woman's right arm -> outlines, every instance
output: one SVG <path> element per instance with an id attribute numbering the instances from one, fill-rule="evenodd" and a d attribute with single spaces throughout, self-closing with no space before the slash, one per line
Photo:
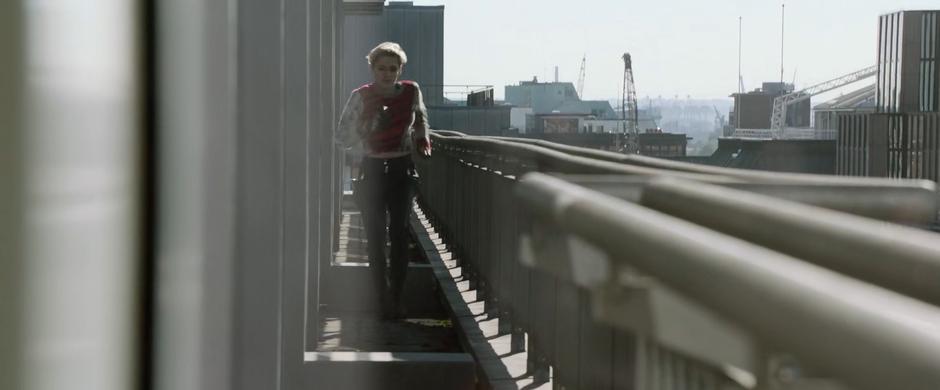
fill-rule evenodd
<path id="1" fill-rule="evenodd" d="M 362 112 L 362 98 L 361 94 L 357 92 L 353 92 L 345 105 L 334 134 L 334 144 L 344 149 L 350 149 L 360 141 L 358 132 L 356 128 L 360 122 L 359 118 Z"/>

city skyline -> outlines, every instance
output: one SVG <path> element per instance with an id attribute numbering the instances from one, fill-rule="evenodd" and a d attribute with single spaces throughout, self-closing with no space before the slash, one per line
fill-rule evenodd
<path id="1" fill-rule="evenodd" d="M 786 5 L 785 20 L 783 81 L 794 82 L 799 89 L 875 64 L 877 16 L 899 10 L 936 8 L 936 1 L 904 0 L 885 4 L 875 0 L 847 1 L 790 0 L 785 2 L 733 0 L 724 2 L 724 6 L 690 0 L 676 0 L 631 5 L 615 0 L 586 0 L 574 5 L 568 2 L 521 0 L 510 2 L 492 0 L 460 1 L 438 0 L 416 0 L 414 5 L 445 5 L 444 84 L 494 84 L 496 99 L 503 99 L 503 87 L 536 77 L 541 81 L 553 81 L 555 65 L 559 67 L 559 81 L 577 82 L 582 55 L 587 58 L 584 99 L 614 99 L 620 96 L 623 68 L 620 57 L 625 52 L 631 52 L 638 96 L 706 99 L 725 98 L 738 89 L 738 17 L 742 18 L 742 75 L 746 91 L 760 87 L 761 82 L 781 80 L 781 3 Z M 817 102 L 846 91 L 872 83 L 870 79 L 821 96 Z"/>

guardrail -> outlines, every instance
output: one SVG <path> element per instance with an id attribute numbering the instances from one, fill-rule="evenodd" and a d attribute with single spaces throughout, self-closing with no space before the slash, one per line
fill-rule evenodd
<path id="1" fill-rule="evenodd" d="M 419 162 L 421 203 L 491 315 L 499 316 L 500 331 L 512 334 L 513 351 L 529 350 L 530 370 L 545 379 L 551 365 L 556 383 L 568 388 L 692 389 L 701 388 L 835 388 L 840 382 L 860 388 L 937 388 L 940 383 L 940 315 L 936 305 L 940 300 L 940 245 L 935 234 L 826 209 L 819 206 L 918 226 L 936 220 L 938 199 L 935 184 L 926 182 L 747 172 L 600 152 L 537 141 L 465 136 L 455 132 L 434 132 L 435 158 Z"/>

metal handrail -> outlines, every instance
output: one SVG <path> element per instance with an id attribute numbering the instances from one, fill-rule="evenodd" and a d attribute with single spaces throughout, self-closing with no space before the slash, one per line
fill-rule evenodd
<path id="1" fill-rule="evenodd" d="M 741 182 L 741 180 L 718 175 L 684 172 L 623 164 L 574 155 L 542 147 L 486 137 L 468 136 L 444 136 L 433 134 L 435 141 L 435 149 L 439 150 L 470 151 L 480 153 L 479 158 L 485 158 L 487 154 L 494 157 L 509 156 L 530 162 L 542 170 L 567 173 L 602 174 L 614 174 L 644 176 L 670 176 L 711 183 L 722 183 Z"/>
<path id="2" fill-rule="evenodd" d="M 860 388 L 875 389 L 895 388 L 914 389 L 936 389 L 940 381 L 940 310 L 924 303 L 686 221 L 580 187 L 546 175 L 531 173 L 521 178 L 516 192 L 523 206 L 560 229 L 596 246 L 608 255 L 613 266 L 627 266 L 652 276 L 707 307 L 740 324 L 774 345 L 783 347 L 816 366 Z"/>
<path id="3" fill-rule="evenodd" d="M 898 225 L 885 224 L 879 221 L 742 191 L 678 181 L 655 180 L 644 188 L 640 204 L 751 242 L 819 264 L 837 271 L 940 306 L 940 238 L 937 234 Z"/>
<path id="4" fill-rule="evenodd" d="M 676 375 L 673 380 L 689 380 L 654 362 L 663 356 L 699 369 L 691 377 L 720 381 L 735 377 L 724 366 L 729 364 L 760 376 L 767 375 L 762 348 L 782 347 L 829 374 L 866 388 L 919 388 L 905 385 L 918 380 L 934 386 L 937 377 L 921 375 L 938 367 L 924 360 L 933 353 L 936 340 L 913 343 L 925 333 L 909 334 L 911 323 L 896 325 L 886 314 L 902 314 L 929 327 L 939 326 L 937 309 L 911 297 L 933 302 L 922 290 L 899 288 L 897 293 L 852 278 L 802 260 L 808 260 L 840 270 L 823 259 L 802 256 L 743 233 L 736 238 L 716 231 L 725 228 L 676 219 L 634 203 L 665 196 L 661 203 L 680 203 L 678 195 L 662 195 L 652 190 L 664 178 L 696 186 L 723 187 L 764 194 L 772 208 L 785 199 L 895 221 L 918 224 L 935 220 L 939 201 L 934 182 L 754 172 L 651 159 L 639 163 L 621 155 L 538 141 L 472 136 L 450 131 L 433 131 L 434 158 L 418 161 L 423 205 L 488 314 L 499 316 L 500 330 L 511 333 L 512 352 L 529 350 L 530 369 L 547 375 L 547 363 L 554 367 L 557 382 L 567 386 L 586 386 L 583 381 L 597 379 L 600 387 L 608 374 L 582 369 L 598 359 L 633 362 L 651 375 Z M 629 361 L 630 352 L 617 347 L 615 355 L 596 344 L 579 344 L 611 326 L 634 337 L 649 329 L 655 337 L 636 339 L 651 356 Z M 638 269 L 664 282 L 634 285 L 633 306 L 625 306 L 617 292 L 595 289 L 598 279 L 612 284 L 637 282 L 623 279 L 625 269 Z M 581 197 L 586 189 L 569 183 L 578 183 L 631 201 L 616 200 L 642 212 L 629 216 L 589 205 L 597 199 Z M 706 343 L 668 329 L 642 327 L 675 319 L 682 321 L 690 315 L 713 342 Z M 559 176 L 554 180 L 579 191 L 534 190 L 519 183 L 518 178 L 539 176 L 535 171 Z M 519 263 L 520 250 L 538 246 L 525 237 L 547 233 L 533 269 Z M 607 274 L 571 270 L 590 267 L 596 253 L 606 253 L 613 265 Z M 519 210 L 527 208 L 541 214 L 537 221 L 556 221 L 542 226 L 525 218 Z M 620 228 L 643 230 L 652 223 L 670 234 L 620 232 Z M 734 219 L 745 214 L 730 203 L 729 209 L 712 218 Z M 871 351 L 844 358 L 846 345 L 863 345 Z M 571 240 L 544 232 L 547 225 L 570 232 Z M 741 326 L 711 319 L 700 310 L 712 310 Z M 863 279 L 892 288 L 889 275 Z M 601 247 L 620 244 L 622 251 L 586 250 L 584 246 Z M 582 206 L 615 221 L 596 223 L 598 215 L 583 213 Z M 893 360 L 883 367 L 873 360 L 881 353 Z M 750 225 L 779 225 L 755 216 Z M 649 270 L 650 266 L 674 274 L 666 279 Z M 606 310 L 589 316 L 587 302 Z M 841 293 L 862 294 L 869 302 L 855 296 L 839 301 Z M 730 190 L 722 194 L 734 200 L 742 191 Z M 769 230 L 782 235 L 801 227 Z M 700 296 L 698 289 L 711 289 L 710 296 Z M 679 300 L 672 287 L 688 298 Z M 901 262 L 898 268 L 922 263 Z M 579 337 L 558 337 L 572 331 Z M 566 351 L 576 347 L 581 351 L 572 355 Z M 752 289 L 771 289 L 750 295 Z M 634 260 L 657 264 L 635 265 Z M 922 274 L 933 278 L 933 268 Z M 513 187 L 522 194 L 511 197 Z M 891 308 L 880 312 L 882 303 Z"/>
<path id="5" fill-rule="evenodd" d="M 634 155 L 627 155 L 536 140 L 501 137 L 468 136 L 459 132 L 435 130 L 432 134 L 438 149 L 473 152 L 479 160 L 487 155 L 499 158 L 510 156 L 515 159 L 526 161 L 532 165 L 531 170 L 569 174 L 620 175 L 651 177 L 665 176 L 682 178 L 700 182 L 779 193 L 790 191 L 789 199 L 807 198 L 791 191 L 801 187 L 812 193 L 828 192 L 839 189 L 846 191 L 859 191 L 858 196 L 840 198 L 832 197 L 817 197 L 814 204 L 871 217 L 902 223 L 924 224 L 936 220 L 940 197 L 936 183 L 928 180 L 848 177 L 827 175 L 791 173 L 773 173 L 730 168 L 714 167 Z M 884 195 L 900 195 L 905 197 L 886 199 Z M 899 202 L 893 199 L 918 200 L 917 202 Z"/>
<path id="6" fill-rule="evenodd" d="M 919 186 L 898 186 L 882 187 L 849 185 L 753 183 L 723 183 L 718 185 L 724 187 L 825 208 L 875 219 L 921 227 L 928 226 L 936 221 L 937 215 L 940 210 L 940 199 L 935 191 Z M 657 179 L 653 177 L 639 178 L 614 175 L 578 175 L 554 174 L 555 177 L 610 195 L 633 202 L 639 202 L 643 191 L 647 184 Z"/>
<path id="7" fill-rule="evenodd" d="M 541 140 L 506 137 L 487 137 L 494 139 L 539 146 L 577 156 L 638 166 L 684 172 L 717 175 L 738 178 L 752 182 L 767 183 L 779 183 L 834 185 L 888 187 L 917 187 L 937 191 L 936 184 L 928 180 L 913 179 L 901 180 L 885 178 L 869 177 L 862 178 L 858 177 L 814 174 L 778 172 L 769 172 L 703 165 L 639 155 L 630 155 L 562 144 Z"/>

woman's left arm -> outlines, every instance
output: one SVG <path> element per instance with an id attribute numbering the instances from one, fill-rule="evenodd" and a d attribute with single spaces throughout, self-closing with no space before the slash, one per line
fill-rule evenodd
<path id="1" fill-rule="evenodd" d="M 430 157 L 431 153 L 431 144 L 429 136 L 429 130 L 427 110 L 423 100 L 423 96 L 419 87 L 415 84 L 415 101 L 413 110 L 415 115 L 414 128 L 414 140 L 419 154 L 424 157 Z"/>

